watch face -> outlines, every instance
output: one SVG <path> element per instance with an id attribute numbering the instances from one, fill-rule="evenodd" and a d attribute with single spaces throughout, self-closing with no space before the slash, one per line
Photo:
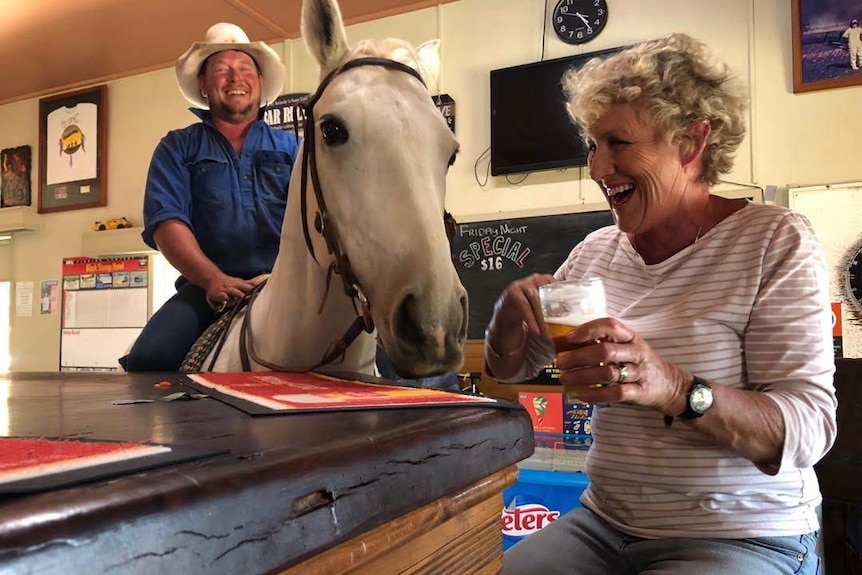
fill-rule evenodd
<path id="1" fill-rule="evenodd" d="M 602 30 L 607 22 L 608 12 L 606 0 L 559 0 L 553 12 L 552 21 L 553 27 L 558 37 L 566 43 L 575 44 L 585 43 L 598 35 Z"/>
<path id="2" fill-rule="evenodd" d="M 693 411 L 702 414 L 711 407 L 713 400 L 712 390 L 710 387 L 700 384 L 698 384 L 691 390 L 689 402 Z"/>

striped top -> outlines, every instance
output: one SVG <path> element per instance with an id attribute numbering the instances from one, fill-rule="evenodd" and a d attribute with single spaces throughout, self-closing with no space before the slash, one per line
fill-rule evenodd
<path id="1" fill-rule="evenodd" d="M 719 446 L 703 434 L 679 424 L 666 429 L 660 412 L 638 406 L 618 404 L 594 408 L 592 427 L 594 441 L 585 466 L 591 482 L 583 497 L 583 503 L 626 534 L 648 538 L 687 536 L 729 538 L 802 534 L 818 529 L 815 507 L 822 501 L 813 465 L 830 449 L 836 433 L 830 302 L 824 256 L 806 217 L 779 206 L 749 204 L 719 223 L 698 241 L 661 263 L 647 266 L 615 225 L 597 230 L 576 246 L 555 275 L 560 279 L 601 276 L 605 283 L 609 313 L 640 333 L 652 347 L 665 358 L 711 382 L 765 393 L 779 405 L 786 431 L 780 468 L 763 469 Z M 533 339 L 528 343 L 529 372 L 549 363 L 554 354 L 548 343 Z"/>

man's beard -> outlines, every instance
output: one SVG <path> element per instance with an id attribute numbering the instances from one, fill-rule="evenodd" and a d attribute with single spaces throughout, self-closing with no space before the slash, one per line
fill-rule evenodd
<path id="1" fill-rule="evenodd" d="M 211 102 L 210 112 L 217 117 L 222 118 L 226 121 L 231 122 L 238 122 L 247 120 L 249 116 L 256 117 L 256 111 L 259 106 L 259 101 L 241 105 L 233 105 L 223 102 L 217 102 L 214 107 Z"/>

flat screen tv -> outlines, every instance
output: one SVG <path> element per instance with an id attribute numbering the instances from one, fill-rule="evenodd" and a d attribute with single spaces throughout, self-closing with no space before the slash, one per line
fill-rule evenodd
<path id="1" fill-rule="evenodd" d="M 617 52 L 620 47 L 589 53 L 494 70 L 490 71 L 491 137 L 491 172 L 494 176 L 526 172 L 587 165 L 587 154 L 577 128 L 573 125 L 567 114 L 561 81 L 564 74 L 569 68 L 577 68 L 593 57 L 601 57 Z"/>

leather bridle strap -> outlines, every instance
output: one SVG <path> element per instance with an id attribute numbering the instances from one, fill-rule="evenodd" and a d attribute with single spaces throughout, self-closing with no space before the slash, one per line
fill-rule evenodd
<path id="1" fill-rule="evenodd" d="M 244 316 L 240 328 L 240 340 L 239 344 L 241 365 L 244 372 L 252 370 L 250 359 L 260 365 L 274 371 L 290 371 L 287 367 L 277 364 L 271 363 L 259 357 L 254 349 L 251 322 L 252 307 L 258 295 L 263 284 L 260 284 L 251 292 Z"/>
<path id="2" fill-rule="evenodd" d="M 370 333 L 374 331 L 374 326 L 369 303 L 361 289 L 358 280 L 353 272 L 348 256 L 342 251 L 335 228 L 330 223 L 328 211 L 320 180 L 316 157 L 316 137 L 314 107 L 326 89 L 336 76 L 348 70 L 362 66 L 378 66 L 406 73 L 416 78 L 424 86 L 425 84 L 417 70 L 400 62 L 384 58 L 374 57 L 365 57 L 351 60 L 329 73 L 320 84 L 316 92 L 305 105 L 305 122 L 303 146 L 303 162 L 300 188 L 303 232 L 308 249 L 313 259 L 317 261 L 308 228 L 307 215 L 307 194 L 308 184 L 307 177 L 310 172 L 312 187 L 318 208 L 315 218 L 315 230 L 323 236 L 329 254 L 333 257 L 321 306 L 322 308 L 329 291 L 329 279 L 333 272 L 341 277 L 345 294 L 354 302 L 354 308 L 358 302 L 357 317 L 342 337 L 333 343 L 313 369 L 329 363 L 338 358 L 343 356 L 349 346 L 363 331 Z"/>
<path id="3" fill-rule="evenodd" d="M 354 303 L 355 310 L 358 302 L 357 317 L 340 339 L 333 342 L 320 360 L 311 369 L 315 369 L 343 357 L 350 345 L 364 331 L 370 334 L 374 329 L 369 302 L 362 291 L 347 256 L 341 249 L 336 231 L 330 222 L 317 167 L 316 157 L 314 107 L 328 86 L 336 76 L 348 70 L 362 66 L 378 66 L 410 74 L 425 85 L 418 71 L 400 62 L 381 57 L 362 57 L 347 62 L 327 75 L 314 93 L 304 105 L 305 116 L 304 125 L 303 154 L 300 194 L 302 231 L 308 250 L 314 261 L 319 263 L 312 243 L 307 219 L 308 209 L 307 194 L 309 173 L 318 208 L 315 218 L 315 230 L 323 236 L 329 254 L 334 257 L 327 275 L 327 284 L 320 307 L 321 311 L 329 292 L 331 273 L 340 274 L 345 293 Z M 289 371 L 286 367 L 263 360 L 254 351 L 250 314 L 252 306 L 257 296 L 256 290 L 248 302 L 240 333 L 240 351 L 243 370 L 248 372 L 251 368 L 249 358 L 263 367 L 276 371 Z M 455 222 L 450 213 L 444 212 L 444 222 L 450 244 L 455 230 Z M 294 118 L 298 119 L 299 115 L 295 109 Z"/>

